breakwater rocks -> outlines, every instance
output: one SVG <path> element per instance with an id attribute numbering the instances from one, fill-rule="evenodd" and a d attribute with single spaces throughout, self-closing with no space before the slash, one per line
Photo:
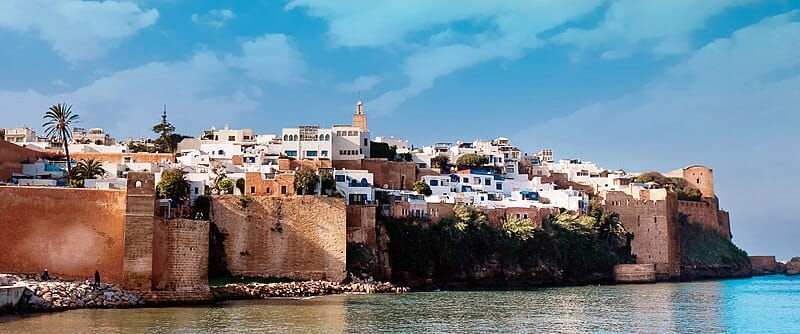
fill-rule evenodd
<path id="1" fill-rule="evenodd" d="M 141 306 L 145 303 L 139 296 L 123 289 L 118 285 L 102 283 L 96 286 L 92 285 L 87 282 L 80 282 L 57 280 L 39 281 L 32 277 L 9 275 L 2 275 L 0 283 L 4 283 L 8 286 L 21 287 L 26 288 L 20 298 L 11 309 L 15 311 L 29 311 L 33 312 L 50 311 L 57 311 L 84 308 L 117 308 Z"/>
<path id="2" fill-rule="evenodd" d="M 213 287 L 212 292 L 216 300 L 259 299 L 281 297 L 293 298 L 340 294 L 359 293 L 373 294 L 374 293 L 405 293 L 410 291 L 410 288 L 394 286 L 392 283 L 380 282 L 376 282 L 369 280 L 343 284 L 324 281 L 316 281 L 281 283 L 274 283 L 264 284 L 260 283 L 240 284 L 230 284 L 218 287 Z"/>

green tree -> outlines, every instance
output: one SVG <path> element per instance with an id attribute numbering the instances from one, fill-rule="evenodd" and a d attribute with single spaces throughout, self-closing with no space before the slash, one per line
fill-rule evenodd
<path id="1" fill-rule="evenodd" d="M 319 174 L 321 186 L 323 192 L 329 189 L 331 190 L 335 190 L 336 189 L 336 185 L 335 180 L 333 174 L 329 171 L 324 171 Z"/>
<path id="2" fill-rule="evenodd" d="M 181 203 L 184 199 L 188 197 L 189 191 L 189 184 L 185 177 L 186 172 L 180 169 L 176 168 L 174 169 L 168 169 L 162 172 L 160 181 L 157 187 L 157 191 L 160 198 L 172 199 L 174 202 Z"/>
<path id="3" fill-rule="evenodd" d="M 456 164 L 460 167 L 474 168 L 483 166 L 489 162 L 489 158 L 476 154 L 469 153 L 471 154 L 465 154 L 461 156 L 457 159 Z"/>
<path id="4" fill-rule="evenodd" d="M 46 136 L 51 139 L 58 139 L 63 145 L 67 162 L 67 177 L 68 185 L 72 175 L 71 166 L 71 162 L 69 154 L 69 142 L 72 136 L 71 127 L 72 124 L 78 121 L 79 117 L 77 113 L 73 114 L 71 110 L 71 105 L 67 105 L 64 103 L 58 103 L 58 104 L 51 106 L 44 116 L 45 122 L 43 125 Z"/>
<path id="5" fill-rule="evenodd" d="M 449 157 L 447 156 L 442 155 L 438 155 L 436 156 L 431 158 L 431 167 L 434 168 L 438 168 L 443 169 L 447 167 L 448 167 L 449 161 Z"/>
<path id="6" fill-rule="evenodd" d="M 229 178 L 225 178 L 216 183 L 216 187 L 220 192 L 222 194 L 231 194 L 233 191 L 235 184 L 233 180 Z"/>
<path id="7" fill-rule="evenodd" d="M 93 159 L 85 159 L 78 162 L 73 172 L 75 178 L 82 180 L 94 178 L 97 176 L 103 176 L 106 172 L 102 166 L 102 163 Z"/>
<path id="8" fill-rule="evenodd" d="M 517 238 L 524 241 L 534 237 L 536 227 L 533 222 L 529 219 L 524 219 L 508 218 L 503 221 L 502 227 L 503 231 L 508 235 L 506 236 Z"/>
<path id="9" fill-rule="evenodd" d="M 313 194 L 317 184 L 318 180 L 316 173 L 312 170 L 308 169 L 302 169 L 294 173 L 295 177 L 294 184 L 296 192 L 301 195 Z"/>
<path id="10" fill-rule="evenodd" d="M 236 180 L 236 188 L 239 189 L 241 195 L 244 195 L 245 193 L 245 180 L 244 178 L 240 178 Z"/>
<path id="11" fill-rule="evenodd" d="M 679 200 L 689 201 L 693 201 L 697 202 L 701 201 L 702 195 L 701 191 L 695 188 L 683 188 L 677 190 L 677 196 Z"/>
<path id="12" fill-rule="evenodd" d="M 432 195 L 432 191 L 429 185 L 423 181 L 421 180 L 420 180 L 413 183 L 413 190 L 419 194 L 425 195 L 426 196 L 430 196 Z"/>
<path id="13" fill-rule="evenodd" d="M 171 153 L 174 152 L 175 148 L 172 143 L 174 141 L 173 136 L 176 129 L 172 124 L 167 121 L 167 114 L 165 109 L 162 115 L 162 120 L 160 123 L 153 126 L 152 131 L 159 135 L 155 142 L 158 151 Z M 177 143 L 174 144 L 177 146 Z"/>

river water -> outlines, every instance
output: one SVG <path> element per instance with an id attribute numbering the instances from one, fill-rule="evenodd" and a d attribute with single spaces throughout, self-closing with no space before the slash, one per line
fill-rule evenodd
<path id="1" fill-rule="evenodd" d="M 580 332 L 715 333 L 724 332 L 747 333 L 800 333 L 800 277 L 768 276 L 749 279 L 642 285 L 596 286 L 549 288 L 521 291 L 483 291 L 425 292 L 400 295 L 358 295 L 321 297 L 302 300 L 281 300 L 230 302 L 215 306 L 150 309 L 106 310 L 79 310 L 53 314 L 0 318 L 0 333 L 74 333 L 85 332 L 108 333 L 356 333 L 392 332 L 397 333 L 479 333 Z"/>

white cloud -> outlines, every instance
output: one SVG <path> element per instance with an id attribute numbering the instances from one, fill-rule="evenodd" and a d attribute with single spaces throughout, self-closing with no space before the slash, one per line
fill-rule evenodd
<path id="1" fill-rule="evenodd" d="M 94 126 L 101 126 L 114 133 L 149 135 L 148 130 L 157 120 L 161 105 L 167 103 L 169 110 L 181 112 L 170 113 L 172 124 L 180 124 L 183 129 L 199 129 L 210 124 L 223 123 L 235 118 L 238 113 L 257 110 L 262 93 L 260 86 L 266 81 L 279 83 L 282 78 L 294 83 L 301 74 L 291 73 L 291 69 L 298 69 L 303 62 L 297 59 L 296 50 L 291 53 L 293 58 L 289 61 L 271 54 L 274 48 L 285 49 L 292 47 L 278 45 L 287 38 L 270 34 L 242 43 L 242 55 L 218 55 L 210 51 L 199 51 L 186 60 L 175 62 L 153 62 L 132 69 L 109 73 L 87 85 L 71 91 L 53 94 L 45 94 L 30 90 L 24 91 L 0 91 L 0 98 L 5 106 L 0 112 L 0 118 L 13 124 L 22 123 L 34 126 L 41 124 L 41 116 L 48 106 L 58 102 L 66 102 L 74 105 L 84 123 Z M 265 43 L 275 48 L 253 47 Z M 244 81 L 240 73 L 246 74 Z M 287 68 L 286 63 L 294 64 Z"/>
<path id="2" fill-rule="evenodd" d="M 514 59 L 523 55 L 526 50 L 540 46 L 539 34 L 587 14 L 602 4 L 602 0 L 568 2 L 555 0 L 524 2 L 508 0 L 498 1 L 466 0 L 455 4 L 449 2 L 417 0 L 407 1 L 361 1 L 355 0 L 332 2 L 320 0 L 295 0 L 287 5 L 286 9 L 305 8 L 310 15 L 322 18 L 328 22 L 331 41 L 338 47 L 394 47 L 413 50 L 403 63 L 403 70 L 409 81 L 406 87 L 386 92 L 370 103 L 374 115 L 390 113 L 406 100 L 412 98 L 433 87 L 437 78 L 495 59 Z M 454 22 L 472 22 L 475 31 L 457 31 L 450 25 Z M 410 36 L 417 37 L 421 34 L 428 36 L 421 44 L 409 41 Z"/>
<path id="3" fill-rule="evenodd" d="M 222 28 L 226 22 L 236 17 L 235 13 L 230 9 L 214 9 L 204 14 L 200 14 L 196 13 L 192 14 L 190 18 L 195 23 L 208 25 L 217 29 Z"/>
<path id="4" fill-rule="evenodd" d="M 649 84 L 642 91 L 611 101 L 588 106 L 568 116 L 542 123 L 515 136 L 522 145 L 541 145 L 541 138 L 547 138 L 557 151 L 568 152 L 589 159 L 602 158 L 624 164 L 606 167 L 615 168 L 669 170 L 693 163 L 705 164 L 715 169 L 717 191 L 724 207 L 731 209 L 734 235 L 746 249 L 759 253 L 779 252 L 780 256 L 787 256 L 795 241 L 786 239 L 776 243 L 775 249 L 769 249 L 755 237 L 761 229 L 776 231 L 786 227 L 793 218 L 778 213 L 793 205 L 793 197 L 784 195 L 787 190 L 800 187 L 796 179 L 776 175 L 762 177 L 774 167 L 799 165 L 800 157 L 796 154 L 800 136 L 796 128 L 800 121 L 797 107 L 800 103 L 800 44 L 791 42 L 800 40 L 800 12 L 796 11 L 766 19 L 756 24 L 740 29 L 727 38 L 716 40 L 689 55 L 688 59 L 669 69 L 665 76 Z M 536 134 L 537 142 L 531 142 L 531 134 Z"/>
<path id="5" fill-rule="evenodd" d="M 245 71 L 247 75 L 255 79 L 272 81 L 278 83 L 296 83 L 305 81 L 303 77 L 307 69 L 306 65 L 301 54 L 289 38 L 283 34 L 268 34 L 242 44 L 243 52 L 241 56 L 228 55 L 225 61 L 232 66 Z"/>
<path id="6" fill-rule="evenodd" d="M 343 83 L 336 86 L 337 89 L 344 92 L 357 92 L 366 91 L 372 88 L 380 82 L 381 78 L 378 76 L 359 76 L 351 82 Z"/>
<path id="7" fill-rule="evenodd" d="M 160 15 L 156 9 L 144 10 L 132 2 L 107 1 L 53 0 L 0 0 L 0 27 L 22 32 L 33 32 L 41 39 L 50 43 L 54 51 L 67 60 L 72 62 L 96 58 L 102 55 L 122 39 L 132 36 L 140 30 L 154 24 Z"/>
<path id="8" fill-rule="evenodd" d="M 585 49 L 599 49 L 603 59 L 620 59 L 641 51 L 660 56 L 665 55 L 683 54 L 692 50 L 690 34 L 703 27 L 709 18 L 720 13 L 729 8 L 746 4 L 753 0 L 653 0 L 649 1 L 631 0 L 622 0 L 611 2 L 603 20 L 595 27 L 587 29 L 571 28 L 553 38 L 554 41 L 565 44 L 572 44 Z"/>

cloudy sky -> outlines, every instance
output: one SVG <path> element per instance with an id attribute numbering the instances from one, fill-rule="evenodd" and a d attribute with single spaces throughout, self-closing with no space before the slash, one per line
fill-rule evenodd
<path id="1" fill-rule="evenodd" d="M 2 0 L 0 6 L 0 128 L 27 125 L 39 130 L 43 113 L 49 105 L 63 101 L 74 105 L 86 127 L 104 127 L 118 138 L 149 136 L 148 127 L 157 122 L 164 103 L 180 133 L 193 134 L 212 126 L 250 127 L 261 133 L 278 133 L 282 127 L 349 122 L 357 98 L 363 98 L 373 134 L 408 138 L 415 144 L 507 136 L 528 151 L 551 147 L 558 158 L 583 158 L 607 167 L 635 171 L 670 170 L 697 163 L 713 167 L 722 207 L 731 211 L 734 240 L 752 254 L 800 255 L 798 214 L 791 212 L 800 183 L 790 168 L 800 164 L 800 2 L 788 0 L 541 1 L 479 0 L 446 1 L 296 0 L 198 1 L 180 0 L 92 1 L 68 0 Z"/>

